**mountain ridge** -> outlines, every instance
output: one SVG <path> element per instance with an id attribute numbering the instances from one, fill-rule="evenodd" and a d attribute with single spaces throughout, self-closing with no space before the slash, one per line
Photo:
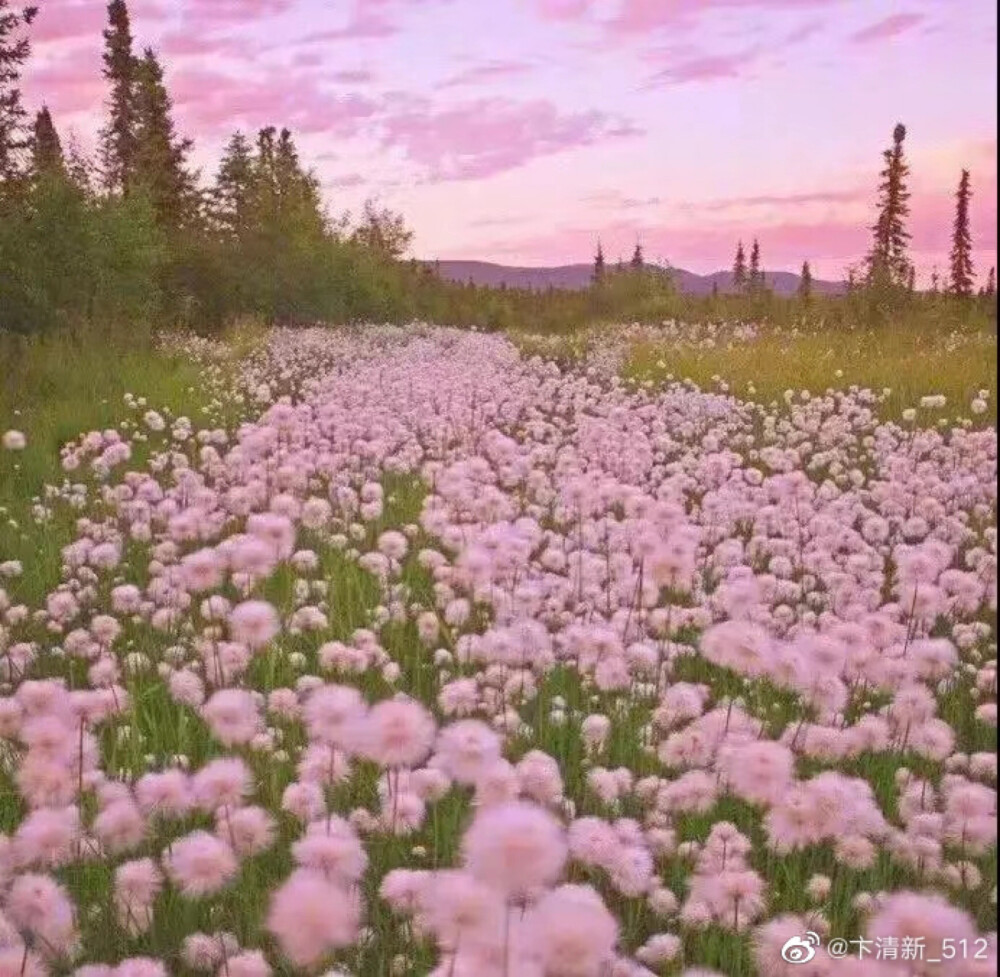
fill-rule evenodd
<path id="1" fill-rule="evenodd" d="M 553 288 L 563 290 L 577 290 L 585 288 L 590 284 L 593 270 L 592 264 L 576 264 L 553 266 L 510 266 L 492 262 L 457 259 L 438 260 L 424 260 L 419 263 L 437 272 L 444 280 L 462 283 L 471 281 L 478 286 L 520 288 L 539 290 Z M 734 293 L 732 273 L 726 270 L 702 275 L 682 269 L 648 265 L 652 269 L 670 273 L 679 290 L 684 294 L 709 295 L 715 284 L 720 293 Z M 778 295 L 792 295 L 797 291 L 800 280 L 799 274 L 783 271 L 765 272 L 765 283 Z M 846 290 L 845 283 L 813 279 L 814 294 L 839 295 Z"/>

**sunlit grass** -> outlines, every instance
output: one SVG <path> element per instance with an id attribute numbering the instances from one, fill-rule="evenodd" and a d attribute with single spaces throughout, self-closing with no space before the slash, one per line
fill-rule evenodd
<path id="1" fill-rule="evenodd" d="M 900 420 L 905 409 L 917 408 L 920 422 L 934 424 L 943 419 L 970 418 L 976 426 L 997 423 L 996 392 L 997 388 L 996 335 L 988 333 L 938 335 L 922 331 L 908 332 L 902 329 L 862 330 L 800 334 L 767 328 L 751 341 L 703 346 L 639 342 L 633 346 L 623 371 L 627 377 L 640 381 L 691 380 L 704 390 L 723 390 L 741 398 L 765 404 L 782 404 L 786 391 L 821 395 L 828 390 L 846 390 L 853 386 L 888 392 L 879 406 L 882 420 Z M 942 409 L 920 409 L 921 397 L 940 394 L 948 399 Z M 989 391 L 986 412 L 974 414 L 971 406 L 981 390 Z"/>

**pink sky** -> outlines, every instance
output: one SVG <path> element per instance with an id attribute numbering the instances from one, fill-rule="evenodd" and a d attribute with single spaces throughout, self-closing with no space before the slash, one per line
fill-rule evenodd
<path id="1" fill-rule="evenodd" d="M 866 250 L 880 158 L 897 120 L 907 124 L 912 197 L 913 254 L 925 282 L 933 265 L 946 266 L 955 187 L 963 165 L 971 170 L 974 193 L 972 221 L 977 272 L 997 262 L 997 20 L 988 0 L 499 0 L 130 0 L 137 46 L 153 45 L 163 54 L 180 130 L 196 139 L 195 162 L 209 175 L 231 130 L 287 125 L 297 132 L 302 157 L 315 165 L 332 212 L 357 211 L 369 196 L 405 214 L 415 233 L 413 255 L 428 258 L 469 258 L 530 265 L 590 261 L 598 234 L 612 260 L 642 240 L 648 258 L 703 273 L 729 266 L 737 239 L 759 238 L 766 268 L 797 270 L 807 257 L 817 275 L 838 279 Z M 101 31 L 106 15 L 103 0 L 36 0 L 35 52 L 24 83 L 30 105 L 48 102 L 60 129 L 92 145 L 106 90 L 100 76 Z"/>

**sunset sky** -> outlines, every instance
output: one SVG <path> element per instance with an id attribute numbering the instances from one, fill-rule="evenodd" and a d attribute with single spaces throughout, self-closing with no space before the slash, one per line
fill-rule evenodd
<path id="1" fill-rule="evenodd" d="M 598 234 L 611 260 L 642 242 L 648 258 L 703 273 L 730 266 L 737 239 L 760 239 L 765 268 L 797 270 L 806 257 L 818 276 L 838 279 L 866 250 L 880 158 L 897 120 L 906 123 L 911 168 L 913 255 L 925 282 L 933 265 L 946 266 L 955 188 L 963 165 L 972 171 L 975 261 L 980 280 L 997 256 L 997 24 L 994 4 L 983 0 L 444 0 L 131 0 L 136 46 L 154 45 L 164 60 L 179 129 L 196 140 L 194 160 L 208 178 L 231 131 L 286 124 L 296 132 L 302 157 L 316 167 L 331 211 L 356 210 L 369 195 L 404 214 L 415 232 L 412 254 L 424 258 L 471 258 L 532 266 L 590 261 Z M 100 75 L 101 30 L 107 13 L 102 0 L 35 0 L 42 8 L 33 28 L 34 52 L 24 83 L 30 108 L 48 103 L 65 140 L 71 130 L 89 147 L 101 122 L 106 89 Z"/>

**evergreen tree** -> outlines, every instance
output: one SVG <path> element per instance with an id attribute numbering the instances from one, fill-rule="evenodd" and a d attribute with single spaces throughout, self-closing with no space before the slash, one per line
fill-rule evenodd
<path id="1" fill-rule="evenodd" d="M 903 156 L 903 144 L 906 134 L 905 125 L 897 124 L 893 133 L 893 146 L 883 153 L 884 167 L 880 174 L 882 180 L 879 190 L 877 222 L 872 226 L 873 242 L 867 259 L 869 284 L 904 286 L 909 274 L 908 243 L 910 235 L 906 228 L 905 221 L 909 214 L 909 191 L 906 184 L 910 169 Z"/>
<path id="2" fill-rule="evenodd" d="M 763 287 L 763 274 L 760 265 L 760 249 L 758 240 L 755 238 L 752 245 L 749 268 L 748 284 L 750 291 L 755 292 L 761 291 Z"/>
<path id="3" fill-rule="evenodd" d="M 594 262 L 594 266 L 592 276 L 592 280 L 594 284 L 599 284 L 604 281 L 605 273 L 605 260 L 602 247 L 600 240 L 598 240 Z"/>
<path id="4" fill-rule="evenodd" d="M 254 159 L 249 141 L 242 132 L 235 132 L 224 150 L 217 177 L 211 192 L 212 216 L 218 230 L 223 234 L 242 240 L 249 234 L 252 225 L 255 185 Z"/>
<path id="5" fill-rule="evenodd" d="M 31 142 L 25 124 L 26 111 L 23 107 L 19 85 L 21 70 L 30 53 L 30 42 L 24 31 L 32 22 L 37 12 L 37 7 L 28 7 L 19 12 L 10 11 L 8 0 L 0 0 L 0 198 L 8 194 L 23 174 L 24 155 Z"/>
<path id="6" fill-rule="evenodd" d="M 65 161 L 59 136 L 47 107 L 43 106 L 38 112 L 35 119 L 32 146 L 32 171 L 36 177 L 48 175 L 60 175 L 65 173 Z"/>
<path id="7" fill-rule="evenodd" d="M 956 213 L 953 228 L 952 246 L 950 258 L 950 278 L 949 287 L 952 294 L 962 297 L 971 296 L 973 291 L 973 269 L 971 253 L 972 249 L 969 221 L 969 204 L 971 196 L 970 175 L 968 170 L 963 169 L 956 195 Z"/>
<path id="8" fill-rule="evenodd" d="M 641 271 L 644 266 L 644 261 L 641 243 L 637 242 L 635 248 L 630 264 L 631 269 L 634 271 Z"/>
<path id="9" fill-rule="evenodd" d="M 990 267 L 987 276 L 984 292 L 985 296 L 992 298 L 996 293 L 996 274 L 995 267 Z"/>
<path id="10" fill-rule="evenodd" d="M 163 82 L 163 71 L 153 50 L 148 48 L 137 65 L 134 109 L 135 127 L 135 182 L 149 195 L 159 222 L 165 228 L 179 229 L 193 216 L 195 199 L 193 178 L 186 168 L 186 158 L 192 146 L 191 140 L 177 138 L 173 124 L 171 100 Z"/>
<path id="11" fill-rule="evenodd" d="M 940 277 L 936 265 L 932 270 L 930 285 L 930 294 L 937 295 L 940 291 Z"/>
<path id="12" fill-rule="evenodd" d="M 108 5 L 108 27 L 103 33 L 105 44 L 103 77 L 110 83 L 111 91 L 108 106 L 108 121 L 101 133 L 101 155 L 105 185 L 110 191 L 125 194 L 131 191 L 136 173 L 138 146 L 136 108 L 139 63 L 133 55 L 133 41 L 128 10 L 125 0 L 112 0 Z"/>
<path id="13" fill-rule="evenodd" d="M 733 285 L 735 290 L 740 291 L 744 290 L 747 285 L 747 270 L 745 253 L 742 241 L 739 241 L 733 268 Z"/>
<path id="14" fill-rule="evenodd" d="M 911 295 L 915 293 L 916 289 L 916 271 L 915 266 L 911 263 L 908 270 L 907 283 L 907 290 Z"/>
<path id="15" fill-rule="evenodd" d="M 813 283 L 810 266 L 808 261 L 804 261 L 802 267 L 798 289 L 798 295 L 802 300 L 807 302 L 811 299 L 812 293 L 812 285 Z"/>

